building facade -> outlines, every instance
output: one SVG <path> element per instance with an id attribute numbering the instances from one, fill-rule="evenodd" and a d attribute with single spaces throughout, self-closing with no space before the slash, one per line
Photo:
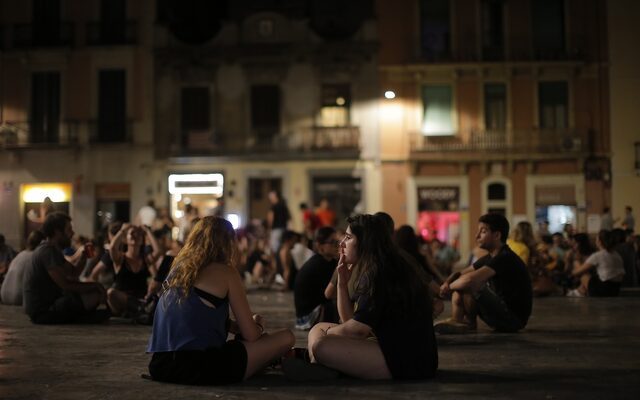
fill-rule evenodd
<path id="1" fill-rule="evenodd" d="M 640 26 L 637 21 L 640 16 L 640 3 L 628 0 L 607 2 L 607 7 L 609 42 L 611 127 L 612 203 L 611 211 L 614 218 L 623 218 L 626 206 L 631 206 L 636 217 L 640 211 L 640 133 L 637 126 L 638 122 L 636 99 L 640 93 L 640 52 L 636 51 L 636 41 L 629 39 L 640 37 Z M 640 230 L 636 224 L 636 233 Z"/>
<path id="2" fill-rule="evenodd" d="M 602 1 L 542 0 L 422 0 L 418 1 L 378 2 L 379 27 L 380 47 L 380 87 L 396 94 L 381 107 L 381 157 L 384 186 L 383 207 L 399 220 L 415 226 L 424 237 L 434 237 L 457 244 L 464 253 L 473 246 L 478 216 L 491 211 L 504 213 L 512 223 L 525 219 L 534 224 L 547 220 L 552 231 L 561 230 L 565 223 L 570 223 L 580 231 L 595 231 L 601 208 L 611 203 L 609 87 L 607 57 L 606 3 Z"/>
<path id="3" fill-rule="evenodd" d="M 159 2 L 158 21 L 154 33 L 155 130 L 156 158 L 166 161 L 165 174 L 181 182 L 182 189 L 170 188 L 170 203 L 173 217 L 178 219 L 189 202 L 203 214 L 220 211 L 239 225 L 265 218 L 270 206 L 267 195 L 272 190 L 280 191 L 287 202 L 297 230 L 302 228 L 299 204 L 304 202 L 313 208 L 325 197 L 336 212 L 339 225 L 344 226 L 344 219 L 356 210 L 379 209 L 379 173 L 375 166 L 378 138 L 377 115 L 377 67 L 376 24 L 371 1 L 336 2 L 312 1 L 291 1 L 279 2 L 235 1 L 206 4 L 193 8 L 173 2 Z M 217 188 L 214 196 L 198 194 L 206 186 Z M 202 181 L 194 183 L 193 179 L 216 179 L 217 183 Z"/>
<path id="4" fill-rule="evenodd" d="M 0 6 L 0 179 L 4 183 L 0 198 L 0 230 L 14 247 L 19 247 L 28 233 L 41 223 L 40 204 L 47 195 L 54 201 L 57 209 L 69 212 L 73 219 L 76 232 L 89 236 L 112 219 L 129 219 L 132 212 L 158 194 L 155 186 L 147 183 L 154 181 L 153 122 L 153 81 L 151 39 L 154 10 L 150 2 L 79 0 L 37 0 L 21 2 L 2 0 Z"/>

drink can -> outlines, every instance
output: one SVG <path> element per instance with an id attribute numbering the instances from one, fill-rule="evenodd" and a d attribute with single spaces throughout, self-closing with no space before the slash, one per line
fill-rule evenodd
<path id="1" fill-rule="evenodd" d="M 93 243 L 89 242 L 85 244 L 85 254 L 88 258 L 92 258 L 95 257 L 95 249 Z"/>

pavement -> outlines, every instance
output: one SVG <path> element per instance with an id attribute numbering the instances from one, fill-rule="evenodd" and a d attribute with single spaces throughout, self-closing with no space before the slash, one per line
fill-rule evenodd
<path id="1" fill-rule="evenodd" d="M 535 299 L 533 314 L 526 329 L 518 334 L 501 334 L 492 332 L 481 324 L 477 333 L 459 336 L 438 335 L 440 368 L 436 379 L 421 381 L 364 381 L 345 377 L 318 383 L 299 383 L 287 381 L 280 370 L 270 370 L 241 384 L 218 387 L 194 387 L 160 383 L 141 379 L 140 375 L 146 372 L 149 356 L 144 352 L 151 327 L 133 324 L 123 319 L 114 319 L 103 325 L 36 326 L 30 323 L 20 307 L 0 305 L 0 400 L 27 399 L 253 399 L 334 399 L 338 398 L 397 399 L 423 398 L 448 399 L 640 399 L 640 292 L 630 294 L 616 298 L 571 298 L 555 297 Z M 249 292 L 250 307 L 267 318 L 267 330 L 294 326 L 292 294 L 262 290 Z M 298 346 L 306 346 L 306 332 L 295 331 Z M 443 316 L 448 316 L 448 304 Z"/>

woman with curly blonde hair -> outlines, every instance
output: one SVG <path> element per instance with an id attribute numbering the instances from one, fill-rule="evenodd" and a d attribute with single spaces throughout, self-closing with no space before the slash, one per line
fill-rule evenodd
<path id="1" fill-rule="evenodd" d="M 296 340 L 290 330 L 283 330 L 268 334 L 264 333 L 264 321 L 262 317 L 251 312 L 241 279 L 236 268 L 239 257 L 235 233 L 230 223 L 223 218 L 209 216 L 200 220 L 193 228 L 184 246 L 174 261 L 155 313 L 152 333 L 147 351 L 153 353 L 149 368 L 152 379 L 160 381 L 187 384 L 213 385 L 237 382 L 248 378 L 291 349 Z M 239 334 L 242 338 L 226 341 L 228 332 Z M 229 307 L 235 316 L 235 321 L 229 320 Z"/>

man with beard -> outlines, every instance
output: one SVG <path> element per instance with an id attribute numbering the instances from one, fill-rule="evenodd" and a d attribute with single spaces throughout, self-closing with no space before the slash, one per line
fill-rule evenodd
<path id="1" fill-rule="evenodd" d="M 59 212 L 53 212 L 47 216 L 42 226 L 42 230 L 46 238 L 35 250 L 32 257 L 32 263 L 25 269 L 23 299 L 25 312 L 29 315 L 33 323 L 42 324 L 51 324 L 81 322 L 99 322 L 108 318 L 109 314 L 107 310 L 96 310 L 98 306 L 106 302 L 106 292 L 100 283 L 92 282 L 79 282 L 78 277 L 82 270 L 87 257 L 82 255 L 75 266 L 66 260 L 63 254 L 63 249 L 69 247 L 74 233 L 69 215 Z"/>
<path id="2" fill-rule="evenodd" d="M 477 244 L 483 249 L 487 250 L 489 254 L 479 259 L 472 265 L 460 272 L 453 273 L 441 286 L 440 293 L 442 297 L 452 295 L 452 317 L 436 324 L 434 328 L 439 333 L 467 333 L 476 331 L 476 317 L 479 316 L 485 323 L 496 331 L 507 332 L 516 332 L 526 326 L 532 309 L 532 288 L 529 273 L 524 263 L 506 244 L 510 225 L 504 216 L 497 214 L 486 214 L 480 217 L 476 239 Z"/>

